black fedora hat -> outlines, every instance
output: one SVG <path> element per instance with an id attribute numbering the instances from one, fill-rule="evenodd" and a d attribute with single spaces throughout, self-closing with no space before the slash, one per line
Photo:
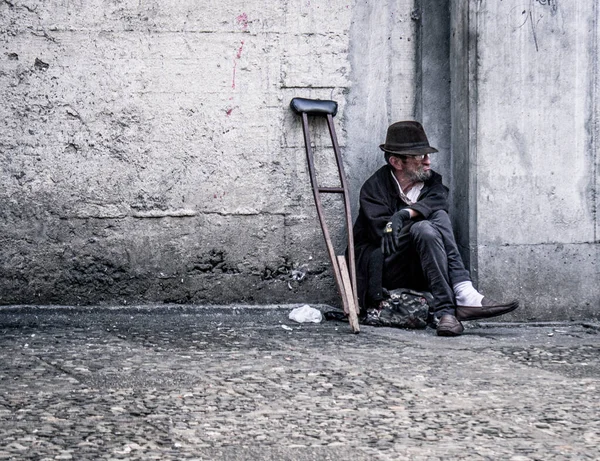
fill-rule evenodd
<path id="1" fill-rule="evenodd" d="M 389 126 L 387 133 L 385 144 L 380 145 L 380 149 L 389 154 L 406 155 L 419 155 L 438 152 L 436 148 L 430 146 L 424 130 L 421 124 L 415 121 L 400 121 Z"/>

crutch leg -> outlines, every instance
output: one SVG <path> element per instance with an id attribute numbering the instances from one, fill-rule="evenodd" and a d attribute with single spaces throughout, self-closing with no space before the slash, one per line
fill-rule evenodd
<path id="1" fill-rule="evenodd" d="M 352 229 L 352 222 L 346 180 L 343 168 L 343 164 L 333 122 L 333 117 L 337 111 L 337 104 L 333 101 L 325 101 L 294 98 L 289 106 L 302 117 L 302 125 L 310 179 L 319 220 L 321 226 L 332 267 L 336 284 L 342 300 L 344 311 L 348 316 L 351 328 L 356 334 L 360 331 L 358 321 L 358 309 L 354 253 L 354 243 Z M 308 123 L 308 114 L 326 117 L 335 155 L 341 187 L 323 187 L 319 186 L 316 176 Z M 325 219 L 321 197 L 322 193 L 343 194 L 345 214 L 345 222 L 347 230 L 348 240 L 349 268 L 344 257 L 336 255 Z"/>

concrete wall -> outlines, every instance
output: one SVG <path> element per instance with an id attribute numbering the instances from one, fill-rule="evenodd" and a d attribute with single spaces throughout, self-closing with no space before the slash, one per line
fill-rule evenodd
<path id="1" fill-rule="evenodd" d="M 442 174 L 445 183 L 452 184 L 451 120 L 451 78 L 449 57 L 450 53 L 450 13 L 449 0 L 419 0 L 413 16 L 418 25 L 417 34 L 416 79 L 416 102 L 415 119 L 423 123 L 430 143 L 439 150 L 439 154 L 432 155 L 432 163 L 435 170 Z"/>
<path id="2" fill-rule="evenodd" d="M 264 1 L 62 1 L 8 0 L 0 3 L 0 155 L 0 303 L 195 302 L 338 302 L 309 188 L 300 123 L 287 107 L 294 95 L 339 101 L 338 136 L 344 149 L 353 140 L 347 168 L 356 185 L 367 174 L 363 161 L 371 165 L 382 160 L 378 148 L 390 120 L 411 115 L 414 105 L 414 30 L 411 1 L 357 2 L 340 0 Z M 316 123 L 314 140 L 319 156 L 330 143 L 323 125 Z M 334 164 L 320 156 L 323 183 L 334 177 Z M 334 233 L 340 247 L 343 235 Z"/>
<path id="3" fill-rule="evenodd" d="M 470 19 L 474 15 L 471 2 L 457 2 L 450 2 L 451 27 L 449 56 L 451 80 L 451 122 L 452 184 L 451 218 L 454 225 L 456 239 L 465 263 L 470 270 L 473 280 L 477 283 L 478 279 L 477 252 L 476 212 L 477 194 L 475 190 L 477 174 L 475 170 L 477 151 L 474 146 L 475 132 L 474 124 L 477 118 L 471 114 L 477 108 L 476 93 L 477 77 L 475 73 L 477 56 L 476 49 L 476 32 Z"/>
<path id="4" fill-rule="evenodd" d="M 390 122 L 415 118 L 424 121 L 432 143 L 442 150 L 432 161 L 452 188 L 453 216 L 462 252 L 481 290 L 493 297 L 517 296 L 525 304 L 516 316 L 523 319 L 591 318 L 600 312 L 598 194 L 598 7 L 595 2 L 568 3 L 557 0 L 523 0 L 519 2 L 404 0 L 370 2 L 333 0 L 263 1 L 35 1 L 5 0 L 0 6 L 0 303 L 195 302 L 338 302 L 310 190 L 299 120 L 287 107 L 292 96 L 338 100 L 340 108 L 336 121 L 355 207 L 360 185 L 384 161 L 378 147 Z M 324 123 L 312 123 L 322 185 L 336 181 Z M 343 246 L 343 232 L 333 232 L 340 252 Z M 331 224 L 340 224 L 340 213 L 331 213 Z"/>
<path id="5" fill-rule="evenodd" d="M 348 140 L 345 150 L 345 157 L 348 164 L 348 175 L 355 215 L 358 208 L 358 192 L 365 180 L 378 168 L 385 163 L 383 154 L 378 146 L 384 142 L 388 125 L 396 121 L 414 119 L 418 102 L 418 44 L 419 21 L 418 6 L 414 0 L 397 0 L 376 2 L 356 2 L 350 32 L 350 44 L 351 84 L 347 99 L 347 106 L 344 117 Z"/>
<path id="6" fill-rule="evenodd" d="M 520 298 L 524 305 L 516 317 L 541 320 L 600 317 L 599 222 L 597 211 L 599 195 L 598 43 L 599 8 L 596 2 L 562 2 L 558 0 L 530 0 L 517 2 L 452 2 L 453 147 L 456 194 L 455 208 L 459 211 L 460 239 L 482 291 L 498 298 L 513 296 Z"/>

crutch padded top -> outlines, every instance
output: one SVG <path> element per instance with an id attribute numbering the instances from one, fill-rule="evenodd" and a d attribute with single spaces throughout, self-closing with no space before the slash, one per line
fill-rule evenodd
<path id="1" fill-rule="evenodd" d="M 330 100 L 318 100 L 302 98 L 292 98 L 290 106 L 293 111 L 298 114 L 305 113 L 313 115 L 325 115 L 330 114 L 335 117 L 337 110 L 337 102 Z"/>

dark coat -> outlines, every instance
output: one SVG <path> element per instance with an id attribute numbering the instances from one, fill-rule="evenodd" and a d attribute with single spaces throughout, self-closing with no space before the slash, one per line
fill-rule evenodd
<path id="1" fill-rule="evenodd" d="M 364 184 L 360 192 L 360 205 L 359 214 L 353 226 L 357 277 L 357 288 L 360 307 L 365 308 L 368 280 L 368 269 L 370 256 L 373 250 L 380 248 L 383 229 L 397 210 L 410 206 L 400 198 L 398 186 L 392 175 L 390 165 L 385 165 L 375 172 Z M 409 207 L 420 213 L 423 219 L 427 219 L 433 212 L 441 210 L 448 212 L 448 189 L 442 182 L 442 176 L 432 170 L 432 177 L 425 182 L 416 203 Z"/>

